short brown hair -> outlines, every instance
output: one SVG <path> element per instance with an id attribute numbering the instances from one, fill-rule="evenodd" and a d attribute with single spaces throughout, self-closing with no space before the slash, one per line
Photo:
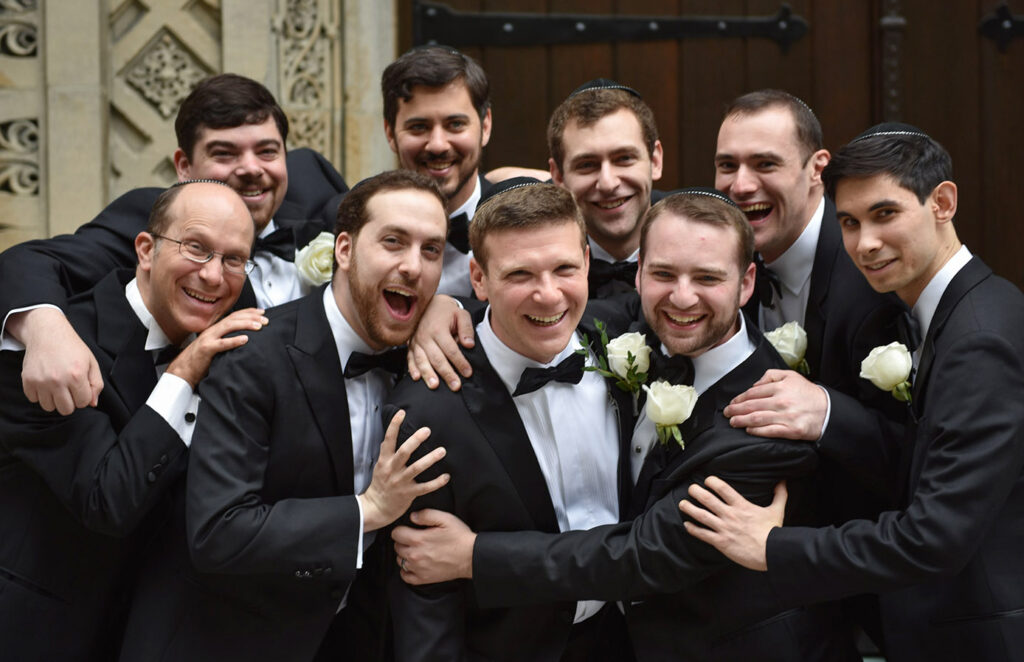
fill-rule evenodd
<path id="1" fill-rule="evenodd" d="M 491 233 L 509 230 L 524 230 L 561 223 L 575 223 L 579 229 L 582 249 L 586 246 L 586 226 L 572 194 L 565 189 L 553 184 L 544 183 L 524 186 L 500 193 L 486 201 L 478 208 L 469 228 L 469 239 L 474 258 L 481 267 L 486 270 L 487 253 L 484 248 L 485 238 Z"/>
<path id="2" fill-rule="evenodd" d="M 736 233 L 739 240 L 737 244 L 737 263 L 742 275 L 753 260 L 754 248 L 754 240 L 753 231 L 743 212 L 734 204 L 710 195 L 687 193 L 677 193 L 664 198 L 649 209 L 642 220 L 639 254 L 640 263 L 644 259 L 647 237 L 650 227 L 659 216 L 668 213 L 684 218 L 690 221 L 719 227 L 732 228 Z"/>
<path id="3" fill-rule="evenodd" d="M 240 75 L 227 73 L 209 77 L 200 82 L 182 102 L 175 120 L 175 131 L 179 146 L 191 162 L 194 156 L 193 151 L 202 130 L 206 128 L 217 129 L 231 128 L 251 124 L 261 124 L 272 117 L 285 144 L 290 126 L 284 112 L 268 89 L 254 80 Z"/>
<path id="4" fill-rule="evenodd" d="M 658 132 L 653 112 L 647 104 L 636 95 L 621 89 L 592 89 L 570 96 L 557 107 L 550 118 L 547 133 L 549 152 L 559 171 L 563 170 L 565 151 L 563 138 L 566 127 L 573 121 L 580 127 L 591 126 L 606 116 L 623 109 L 631 110 L 640 124 L 643 137 L 649 156 L 653 157 L 654 144 L 658 139 Z"/>
<path id="5" fill-rule="evenodd" d="M 444 210 L 446 201 L 437 184 L 432 178 L 414 171 L 400 170 L 393 170 L 384 172 L 359 182 L 344 196 L 338 208 L 336 225 L 334 231 L 335 237 L 344 231 L 355 237 L 369 220 L 367 204 L 371 198 L 380 193 L 391 191 L 407 189 L 421 190 L 436 197 Z M 446 215 L 446 231 L 448 221 Z"/>
<path id="6" fill-rule="evenodd" d="M 400 100 L 408 102 L 412 97 L 412 88 L 418 86 L 439 88 L 459 79 L 466 87 L 473 105 L 482 121 L 490 106 L 488 80 L 484 71 L 474 59 L 450 47 L 444 46 L 422 46 L 411 49 L 387 66 L 382 75 L 381 84 L 383 99 L 384 116 L 387 126 L 394 130 Z"/>
<path id="7" fill-rule="evenodd" d="M 727 106 L 723 116 L 723 121 L 733 116 L 753 115 L 771 107 L 780 107 L 788 110 L 794 121 L 796 135 L 804 165 L 813 153 L 823 148 L 823 135 L 821 125 L 812 110 L 803 101 L 787 92 L 776 89 L 764 89 L 742 95 L 734 100 Z"/>

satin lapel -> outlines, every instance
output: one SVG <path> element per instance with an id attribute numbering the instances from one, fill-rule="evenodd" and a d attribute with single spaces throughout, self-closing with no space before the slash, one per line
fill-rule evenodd
<path id="1" fill-rule="evenodd" d="M 335 343 L 323 307 L 323 290 L 328 282 L 300 301 L 296 324 L 295 343 L 286 347 L 333 466 L 338 494 L 352 494 L 354 477 L 350 420 L 343 374 Z"/>
<path id="2" fill-rule="evenodd" d="M 804 322 L 804 327 L 808 340 L 808 347 L 805 355 L 810 371 L 809 378 L 814 381 L 820 373 L 823 350 L 823 340 L 825 321 L 824 311 L 827 297 L 830 290 L 830 281 L 836 260 L 843 249 L 840 232 L 836 219 L 834 203 L 826 197 L 824 213 L 812 267 L 810 288 Z"/>
<path id="3" fill-rule="evenodd" d="M 125 296 L 124 286 L 134 276 L 133 272 L 119 272 L 108 275 L 98 283 L 93 294 L 96 309 L 97 323 L 96 343 L 111 362 L 106 385 L 114 391 L 124 405 L 128 416 L 142 407 L 156 384 L 156 373 L 151 354 L 144 349 L 148 333 L 132 309 Z M 104 361 L 97 357 L 102 366 Z"/>
<path id="4" fill-rule="evenodd" d="M 525 429 L 509 392 L 487 360 L 484 352 L 479 346 L 465 353 L 473 369 L 473 378 L 464 381 L 460 392 L 467 408 L 487 442 L 501 461 L 507 472 L 516 491 L 532 518 L 536 529 L 545 532 L 558 532 L 559 528 L 546 483 Z"/>
<path id="5" fill-rule="evenodd" d="M 256 307 L 257 303 L 254 289 L 249 278 L 247 277 L 239 297 L 232 310 L 243 310 L 241 309 Z"/>

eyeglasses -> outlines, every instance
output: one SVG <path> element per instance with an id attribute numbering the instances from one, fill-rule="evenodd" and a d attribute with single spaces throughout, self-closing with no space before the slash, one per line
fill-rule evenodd
<path id="1" fill-rule="evenodd" d="M 249 274 L 255 266 L 255 262 L 251 260 L 238 255 L 231 255 L 211 250 L 201 243 L 194 240 L 178 240 L 153 233 L 154 237 L 178 244 L 179 253 L 187 259 L 195 263 L 204 264 L 210 262 L 216 254 L 220 256 L 223 269 L 229 272 L 237 274 Z"/>

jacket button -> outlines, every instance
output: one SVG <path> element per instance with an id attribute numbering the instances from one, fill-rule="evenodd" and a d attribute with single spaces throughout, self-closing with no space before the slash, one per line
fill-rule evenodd
<path id="1" fill-rule="evenodd" d="M 157 478 L 157 473 L 153 471 L 149 471 L 147 475 L 147 481 L 151 483 L 152 483 L 156 482 Z"/>
<path id="2" fill-rule="evenodd" d="M 301 579 L 302 577 L 302 572 L 301 570 L 297 570 L 296 569 L 295 574 L 296 577 Z"/>
<path id="3" fill-rule="evenodd" d="M 185 421 L 188 423 L 194 423 L 196 419 L 196 414 L 192 412 L 187 412 L 184 417 Z"/>
<path id="4" fill-rule="evenodd" d="M 166 464 L 170 458 L 165 454 L 160 457 L 160 463 L 162 464 Z"/>

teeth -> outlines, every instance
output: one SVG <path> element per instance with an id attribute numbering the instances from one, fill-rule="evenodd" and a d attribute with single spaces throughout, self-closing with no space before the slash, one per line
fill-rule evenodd
<path id="1" fill-rule="evenodd" d="M 864 265 L 864 268 L 869 271 L 876 271 L 882 269 L 890 264 L 895 260 L 891 259 L 883 262 L 875 263 L 868 265 Z"/>
<path id="2" fill-rule="evenodd" d="M 683 324 L 681 325 L 691 324 L 701 319 L 704 315 L 680 316 L 673 315 L 669 313 L 665 313 L 667 317 L 677 324 Z"/>
<path id="3" fill-rule="evenodd" d="M 394 287 L 385 287 L 384 291 L 402 296 L 408 298 L 410 298 L 414 296 L 412 292 Z"/>
<path id="4" fill-rule="evenodd" d="M 624 204 L 628 201 L 629 197 L 624 197 L 613 200 L 605 201 L 596 201 L 594 204 L 603 209 L 613 209 L 618 207 Z"/>
<path id="5" fill-rule="evenodd" d="M 562 319 L 566 313 L 564 311 L 553 316 L 547 317 L 542 316 L 526 315 L 527 318 L 536 323 L 543 325 L 553 325 Z"/>
<path id="6" fill-rule="evenodd" d="M 190 296 L 206 303 L 214 303 L 219 299 L 216 297 L 207 297 L 202 295 L 195 291 L 188 288 L 184 288 L 184 291 Z"/>
<path id="7" fill-rule="evenodd" d="M 743 212 L 759 211 L 763 211 L 771 209 L 771 205 L 767 203 L 755 203 L 750 205 L 741 205 L 740 207 Z"/>
<path id="8" fill-rule="evenodd" d="M 249 190 L 239 191 L 240 196 L 245 197 L 258 197 L 264 193 L 263 188 L 258 190 Z"/>
<path id="9" fill-rule="evenodd" d="M 428 162 L 427 167 L 434 170 L 441 170 L 446 169 L 454 165 L 455 161 L 448 161 L 444 162 Z"/>

